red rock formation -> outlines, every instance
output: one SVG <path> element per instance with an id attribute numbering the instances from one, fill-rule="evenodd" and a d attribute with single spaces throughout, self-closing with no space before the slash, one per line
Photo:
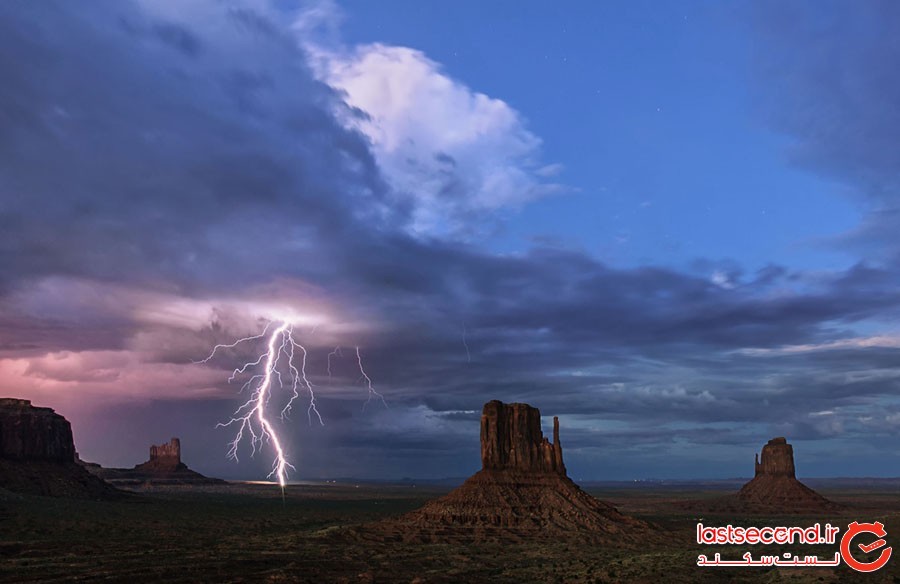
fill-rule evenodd
<path id="1" fill-rule="evenodd" d="M 774 511 L 788 512 L 804 510 L 826 510 L 838 507 L 796 479 L 792 446 L 782 436 L 771 440 L 763 447 L 761 455 L 757 455 L 755 465 L 755 478 L 743 486 L 737 497 L 743 503 L 770 508 Z"/>
<path id="2" fill-rule="evenodd" d="M 32 406 L 29 400 L 6 398 L 0 398 L 0 487 L 13 491 L 31 494 L 84 498 L 111 498 L 120 494 L 117 490 L 89 473 L 77 463 L 71 425 L 66 419 L 49 408 Z"/>
<path id="3" fill-rule="evenodd" d="M 31 406 L 30 400 L 7 398 L 1 398 L 0 403 L 0 458 L 25 461 L 75 462 L 75 451 L 71 427 L 69 422 L 49 408 Z"/>
<path id="4" fill-rule="evenodd" d="M 442 541 L 450 538 L 508 540 L 544 538 L 577 538 L 584 541 L 619 543 L 646 541 L 651 535 L 647 524 L 622 514 L 611 505 L 588 495 L 566 476 L 559 436 L 559 421 L 554 417 L 554 443 L 550 443 L 542 434 L 539 410 L 526 404 L 504 404 L 498 401 L 485 403 L 481 420 L 481 441 L 482 469 L 449 494 L 427 503 L 421 508 L 398 518 L 381 522 L 370 527 L 368 533 L 384 538 L 412 541 Z"/>
<path id="5" fill-rule="evenodd" d="M 173 437 L 168 444 L 156 445 L 151 445 L 150 450 L 150 460 L 158 459 L 161 461 L 168 461 L 168 463 L 176 465 L 181 463 L 180 441 L 177 437 Z"/>
<path id="6" fill-rule="evenodd" d="M 795 470 L 793 456 L 793 449 L 791 445 L 787 443 L 785 437 L 778 437 L 771 440 L 763 446 L 761 454 L 756 456 L 755 469 L 755 476 L 763 475 L 774 476 L 783 476 L 795 478 Z"/>
<path id="7" fill-rule="evenodd" d="M 98 465 L 84 464 L 89 472 L 117 485 L 142 484 L 225 484 L 221 479 L 207 477 L 190 469 L 181 460 L 181 447 L 179 438 L 172 438 L 169 443 L 158 445 L 151 445 L 149 451 L 150 455 L 149 460 L 130 469 L 112 468 L 103 468 Z"/>
<path id="8" fill-rule="evenodd" d="M 153 469 L 164 470 L 174 470 L 187 467 L 181 463 L 181 450 L 179 438 L 173 437 L 168 444 L 150 445 L 150 456 L 148 461 L 137 466 L 134 468 L 149 470 Z"/>
<path id="9" fill-rule="evenodd" d="M 528 405 L 519 403 L 507 404 L 494 400 L 484 405 L 481 421 L 481 446 L 482 466 L 483 470 L 516 470 L 526 472 L 550 472 L 565 475 L 566 471 L 562 458 L 562 452 L 559 440 L 559 425 L 558 418 L 554 417 L 554 444 L 542 435 L 540 411 Z"/>
<path id="10" fill-rule="evenodd" d="M 180 440 L 177 438 L 172 438 L 170 442 L 162 445 L 151 445 L 149 460 L 134 467 L 134 470 L 139 471 L 153 473 L 169 473 L 187 469 L 186 465 L 181 462 L 181 455 Z"/>

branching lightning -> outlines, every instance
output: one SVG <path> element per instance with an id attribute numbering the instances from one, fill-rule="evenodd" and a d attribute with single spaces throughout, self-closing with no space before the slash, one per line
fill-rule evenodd
<path id="1" fill-rule="evenodd" d="M 238 446 L 249 435 L 252 456 L 266 444 L 271 444 L 275 452 L 272 470 L 266 478 L 275 478 L 283 489 L 286 484 L 288 470 L 296 470 L 288 461 L 282 444 L 267 414 L 267 408 L 276 380 L 278 388 L 285 389 L 283 374 L 288 377 L 290 396 L 279 414 L 282 420 L 289 417 L 294 403 L 300 396 L 301 391 L 305 390 L 309 396 L 307 413 L 310 424 L 314 415 L 320 425 L 324 425 L 323 418 L 317 408 L 314 387 L 307 375 L 308 350 L 294 338 L 293 324 L 284 321 L 270 333 L 273 322 L 269 322 L 261 334 L 242 338 L 232 343 L 216 345 L 207 357 L 194 363 L 200 364 L 209 362 L 220 349 L 232 349 L 243 343 L 263 339 L 268 335 L 266 350 L 255 359 L 233 370 L 228 380 L 232 382 L 239 376 L 252 373 L 242 386 L 240 392 L 251 389 L 249 399 L 234 411 L 230 420 L 216 425 L 220 427 L 237 426 L 237 432 L 227 451 L 227 457 L 238 461 Z M 363 407 L 376 397 L 387 407 L 384 397 L 374 389 L 372 381 L 364 370 L 360 349 L 356 347 L 357 364 L 368 389 L 369 397 Z M 327 374 L 332 377 L 332 357 L 343 357 L 340 345 L 327 355 Z"/>

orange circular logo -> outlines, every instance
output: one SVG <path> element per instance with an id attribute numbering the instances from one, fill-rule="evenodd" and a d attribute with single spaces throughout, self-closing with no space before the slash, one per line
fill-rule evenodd
<path id="1" fill-rule="evenodd" d="M 855 521 L 847 526 L 848 528 L 841 540 L 840 550 L 843 561 L 853 569 L 859 572 L 873 572 L 883 567 L 891 557 L 892 547 L 883 547 L 887 544 L 885 540 L 886 532 L 883 524 L 879 522 L 871 523 L 859 523 Z M 879 549 L 884 548 L 878 558 L 870 562 L 862 562 L 855 559 L 850 553 L 850 546 L 853 539 L 858 535 L 864 533 L 869 533 L 879 538 L 872 542 L 867 544 L 862 543 L 858 544 L 859 548 L 867 554 Z"/>

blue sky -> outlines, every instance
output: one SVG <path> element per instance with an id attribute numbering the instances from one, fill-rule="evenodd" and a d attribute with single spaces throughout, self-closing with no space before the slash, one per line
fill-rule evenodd
<path id="1" fill-rule="evenodd" d="M 898 5 L 888 2 L 571 2 L 277 2 L 258 0 L 167 2 L 95 0 L 76 12 L 68 2 L 0 4 L 0 192 L 0 393 L 55 408 L 72 421 L 80 455 L 109 466 L 130 466 L 143 460 L 147 446 L 179 435 L 190 467 L 228 478 L 260 478 L 272 467 L 271 450 L 239 443 L 239 462 L 225 458 L 234 428 L 216 428 L 247 398 L 228 377 L 267 348 L 261 339 L 223 350 L 201 364 L 213 346 L 262 333 L 268 322 L 290 322 L 308 357 L 304 405 L 313 387 L 323 425 L 302 414 L 272 420 L 299 478 L 463 476 L 478 468 L 478 412 L 491 399 L 527 402 L 561 419 L 567 466 L 575 477 L 589 479 L 746 477 L 760 445 L 781 434 L 794 444 L 800 476 L 900 475 L 900 451 L 870 450 L 871 443 L 895 444 L 900 433 L 898 201 L 900 189 Z M 388 405 L 368 408 L 362 366 Z M 271 407 L 284 406 L 291 392 L 273 390 Z"/>
<path id="2" fill-rule="evenodd" d="M 612 3 L 580 2 L 567 5 L 463 2 L 439 6 L 408 2 L 388 11 L 364 1 L 344 4 L 343 39 L 354 44 L 378 42 L 418 48 L 443 66 L 447 73 L 477 90 L 502 99 L 521 112 L 531 130 L 542 138 L 545 158 L 565 166 L 561 178 L 574 192 L 527 206 L 488 244 L 501 251 L 522 250 L 535 237 L 553 238 L 568 246 L 581 246 L 614 265 L 663 264 L 685 268 L 698 257 L 737 261 L 752 271 L 774 261 L 796 267 L 837 268 L 853 260 L 825 241 L 857 224 L 860 214 L 857 206 L 841 197 L 842 186 L 790 165 L 784 150 L 789 139 L 773 128 L 762 105 L 766 91 L 759 72 L 764 51 L 752 22 L 752 8 L 742 3 Z"/>

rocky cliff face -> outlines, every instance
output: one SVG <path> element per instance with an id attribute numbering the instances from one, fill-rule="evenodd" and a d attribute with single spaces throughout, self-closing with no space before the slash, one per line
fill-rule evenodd
<path id="1" fill-rule="evenodd" d="M 487 470 L 512 470 L 526 472 L 547 472 L 565 475 L 566 471 L 562 457 L 562 451 L 559 439 L 559 418 L 554 417 L 554 440 L 552 444 L 542 434 L 540 411 L 526 404 L 518 403 L 506 404 L 495 400 L 485 404 L 481 419 L 481 447 L 482 469 Z"/>
<path id="2" fill-rule="evenodd" d="M 0 403 L 0 458 L 11 460 L 26 461 L 75 462 L 75 451 L 71 427 L 69 422 L 49 408 L 31 406 L 30 400 L 7 398 L 1 398 Z"/>
<path id="3" fill-rule="evenodd" d="M 84 498 L 117 498 L 121 493 L 100 479 L 92 475 L 76 462 L 76 454 L 70 422 L 49 408 L 35 407 L 26 399 L 0 398 L 0 487 L 11 491 L 48 496 Z"/>
<path id="4" fill-rule="evenodd" d="M 363 529 L 363 536 L 411 541 L 444 541 L 450 539 L 512 541 L 523 539 L 572 539 L 596 542 L 635 543 L 652 539 L 653 535 L 647 524 L 623 514 L 614 507 L 587 494 L 566 476 L 559 436 L 559 421 L 554 417 L 554 440 L 552 444 L 542 435 L 539 410 L 526 404 L 491 401 L 484 405 L 481 421 L 481 447 L 482 469 L 446 496 L 430 501 L 419 509 L 398 518 L 383 521 Z"/>

